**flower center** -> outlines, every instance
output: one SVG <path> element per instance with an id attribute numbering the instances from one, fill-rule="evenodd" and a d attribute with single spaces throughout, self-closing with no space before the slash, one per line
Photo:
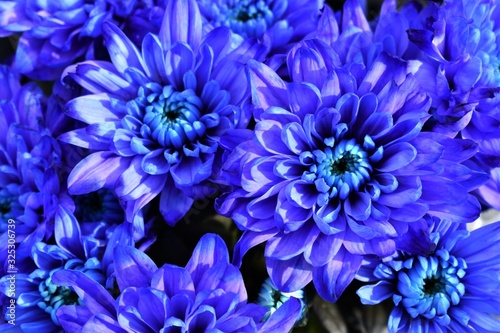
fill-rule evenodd
<path id="1" fill-rule="evenodd" d="M 83 195 L 73 196 L 75 203 L 75 211 L 74 215 L 79 222 L 99 222 L 104 221 L 112 223 L 122 222 L 123 218 L 123 211 L 117 199 L 114 195 L 112 191 L 104 189 L 100 190 Z"/>
<path id="2" fill-rule="evenodd" d="M 299 322 L 304 319 L 307 309 L 307 305 L 305 301 L 305 292 L 301 289 L 291 293 L 282 292 L 275 287 L 268 277 L 263 284 L 259 293 L 257 303 L 262 306 L 263 306 L 269 310 L 263 318 L 262 321 L 266 321 L 281 305 L 293 297 L 299 299 L 302 305 L 301 315 L 296 321 Z"/>
<path id="3" fill-rule="evenodd" d="M 352 139 L 339 141 L 341 142 L 332 148 L 327 146 L 323 151 L 317 150 L 313 152 L 317 164 L 312 165 L 310 171 L 316 173 L 316 186 L 319 191 L 325 193 L 329 193 L 329 198 L 339 197 L 344 200 L 352 190 L 359 190 L 359 187 L 369 180 L 372 167 L 370 166 L 367 153 Z"/>
<path id="4" fill-rule="evenodd" d="M 402 303 L 412 318 L 420 316 L 437 321 L 439 325 L 448 325 L 450 321 L 448 310 L 452 305 L 457 305 L 465 292 L 465 287 L 460 281 L 465 276 L 467 265 L 463 259 L 452 256 L 445 250 L 436 251 L 436 256 L 430 257 L 423 257 L 419 256 L 417 260 L 414 260 L 411 268 L 406 271 L 400 272 L 400 274 L 406 274 L 410 279 L 402 278 L 399 279 L 398 288 L 402 296 Z"/>
<path id="5" fill-rule="evenodd" d="M 262 37 L 269 26 L 271 26 L 274 20 L 275 14 L 269 7 L 268 1 L 262 0 L 244 0 L 240 1 L 232 1 L 219 7 L 218 16 L 216 14 L 213 22 L 214 26 L 225 26 L 229 28 L 234 32 L 246 38 L 255 37 Z"/>
<path id="6" fill-rule="evenodd" d="M 51 315 L 52 320 L 58 325 L 60 325 L 58 320 L 56 316 L 57 311 L 61 306 L 68 305 L 82 304 L 77 294 L 67 287 L 63 286 L 59 286 L 53 283 L 51 277 L 53 272 L 54 272 L 60 269 L 55 269 L 57 270 L 52 271 L 49 277 L 39 285 L 39 290 L 41 297 L 44 299 L 38 303 L 38 306 L 47 313 Z"/>
<path id="7" fill-rule="evenodd" d="M 145 89 L 139 89 L 139 98 L 146 100 L 145 105 L 145 114 L 143 120 L 144 124 L 148 126 L 148 134 L 163 147 L 180 149 L 185 143 L 192 142 L 204 134 L 206 129 L 204 124 L 199 121 L 201 116 L 202 101 L 191 88 L 181 92 L 175 91 L 172 86 L 166 86 L 162 87 L 157 84 L 151 84 Z"/>

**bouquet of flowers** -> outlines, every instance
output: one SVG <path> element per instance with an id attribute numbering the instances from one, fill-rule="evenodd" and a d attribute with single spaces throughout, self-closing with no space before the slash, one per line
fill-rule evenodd
<path id="1" fill-rule="evenodd" d="M 165 332 L 500 332 L 500 222 L 474 222 L 500 210 L 500 9 L 495 0 L 388 1 L 379 2 L 301 0 L 5 0 L 0 2 L 0 259 L 0 300 L 3 308 L 1 332 Z"/>

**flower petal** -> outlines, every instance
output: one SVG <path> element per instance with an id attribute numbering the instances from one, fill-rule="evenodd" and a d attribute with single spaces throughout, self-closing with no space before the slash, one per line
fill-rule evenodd
<path id="1" fill-rule="evenodd" d="M 70 194 L 75 195 L 84 194 L 96 191 L 102 188 L 111 188 L 127 167 L 130 162 L 130 159 L 115 155 L 115 154 L 108 151 L 103 151 L 99 152 L 93 153 L 78 163 L 71 172 L 68 178 L 68 190 Z"/>
<path id="2" fill-rule="evenodd" d="M 98 283 L 80 271 L 66 270 L 59 270 L 52 275 L 52 279 L 54 283 L 60 286 L 67 286 L 72 288 L 76 292 L 83 303 L 92 314 L 107 316 L 113 318 L 115 314 L 114 300 L 108 291 Z"/>
<path id="3" fill-rule="evenodd" d="M 191 273 L 195 287 L 199 283 L 202 276 L 209 268 L 217 264 L 222 263 L 229 264 L 229 256 L 226 244 L 224 242 L 221 237 L 215 234 L 205 234 L 200 240 L 195 248 L 189 261 L 185 268 Z"/>
<path id="4" fill-rule="evenodd" d="M 128 287 L 149 287 L 154 272 L 158 269 L 154 262 L 144 253 L 131 246 L 118 245 L 114 250 L 113 258 L 114 258 L 116 280 L 120 289 L 123 290 Z"/>
<path id="5" fill-rule="evenodd" d="M 78 222 L 73 214 L 64 206 L 60 205 L 57 210 L 55 218 L 54 227 L 54 232 L 56 243 L 62 248 L 73 254 L 79 258 L 85 258 L 82 242 L 80 227 Z"/>
<path id="6" fill-rule="evenodd" d="M 161 41 L 164 49 L 168 49 L 177 42 L 183 42 L 189 44 L 193 50 L 198 50 L 202 36 L 202 23 L 203 21 L 197 4 L 195 0 L 174 0 L 167 3 L 163 20 L 160 30 L 159 35 Z"/>
<path id="7" fill-rule="evenodd" d="M 390 298 L 394 293 L 394 287 L 392 283 L 387 281 L 380 281 L 373 285 L 367 285 L 362 287 L 358 289 L 357 293 L 360 298 L 361 302 L 366 305 L 373 305 L 378 304 L 386 299 Z"/>
<path id="8" fill-rule="evenodd" d="M 186 293 L 194 297 L 195 288 L 194 287 L 190 272 L 187 269 L 173 265 L 165 264 L 153 274 L 151 282 L 151 287 L 165 292 L 166 295 L 170 298 L 179 293 Z"/>
<path id="9" fill-rule="evenodd" d="M 337 301 L 347 286 L 351 283 L 360 267 L 362 260 L 362 256 L 350 254 L 344 247 L 341 247 L 337 253 L 329 263 L 324 266 L 313 269 L 313 278 L 314 284 L 320 296 L 326 300 L 333 302 Z"/>
<path id="10" fill-rule="evenodd" d="M 284 260 L 266 258 L 266 264 L 268 273 L 275 286 L 280 290 L 284 292 L 291 292 L 299 290 L 305 287 L 312 279 L 312 266 L 306 262 L 302 255 L 300 255 L 290 259 Z"/>
<path id="11" fill-rule="evenodd" d="M 120 73 L 124 73 L 128 68 L 132 67 L 142 71 L 143 69 L 143 61 L 139 50 L 117 26 L 109 22 L 104 22 L 102 27 L 103 31 L 103 35 L 107 48 L 108 52 L 113 63 Z"/>

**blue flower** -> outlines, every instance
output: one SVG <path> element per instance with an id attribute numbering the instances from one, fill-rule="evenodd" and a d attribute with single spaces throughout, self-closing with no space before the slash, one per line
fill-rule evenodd
<path id="1" fill-rule="evenodd" d="M 11 279 L 15 279 L 16 288 L 14 297 L 16 304 L 16 324 L 27 332 L 37 329 L 46 332 L 52 332 L 61 331 L 60 323 L 55 313 L 62 305 L 79 304 L 83 301 L 68 287 L 59 285 L 53 281 L 54 274 L 63 269 L 81 272 L 104 286 L 112 287 L 114 279 L 112 275 L 114 271 L 111 257 L 115 246 L 119 244 L 134 244 L 127 228 L 128 224 L 117 225 L 115 221 L 93 220 L 80 224 L 72 213 L 63 206 L 59 206 L 56 213 L 54 224 L 54 234 L 55 244 L 48 244 L 44 242 L 36 242 L 31 249 L 32 266 L 24 265 L 14 274 L 7 274 L 0 279 L 0 291 L 5 295 L 10 296 L 9 290 Z M 9 300 L 3 308 L 10 304 Z M 91 206 L 85 209 L 92 210 Z"/>
<path id="2" fill-rule="evenodd" d="M 258 38 L 262 40 L 266 39 L 269 44 L 271 54 L 286 53 L 294 43 L 301 40 L 315 29 L 320 12 L 323 6 L 323 0 L 314 1 L 296 0 L 246 0 L 238 1 L 226 0 L 220 1 L 198 0 L 199 7 L 209 29 L 221 26 L 226 26 L 233 32 L 245 38 Z"/>
<path id="3" fill-rule="evenodd" d="M 157 6 L 155 1 L 118 1 L 96 0 L 91 1 L 79 0 L 72 1 L 46 2 L 22 0 L 18 1 L 3 1 L 0 5 L 0 20 L 3 24 L 0 28 L 0 36 L 4 37 L 17 32 L 23 32 L 16 51 L 15 66 L 18 71 L 34 79 L 43 80 L 54 80 L 58 78 L 65 67 L 73 63 L 82 56 L 92 60 L 99 52 L 101 40 L 94 42 L 102 33 L 102 23 L 106 21 L 112 21 L 122 25 L 133 38 L 140 41 L 147 32 L 157 32 L 160 25 L 163 12 L 163 8 Z"/>
<path id="4" fill-rule="evenodd" d="M 58 271 L 52 279 L 60 285 L 71 287 L 82 299 L 82 306 L 72 305 L 59 308 L 57 315 L 63 327 L 75 331 L 112 332 L 161 332 L 172 330 L 187 332 L 206 332 L 210 331 L 229 332 L 285 332 L 290 330 L 299 314 L 301 308 L 298 300 L 293 299 L 287 302 L 265 322 L 260 322 L 266 312 L 266 308 L 253 304 L 247 303 L 247 296 L 242 277 L 237 268 L 230 264 L 227 248 L 220 237 L 212 234 L 207 234 L 201 238 L 185 268 L 167 264 L 158 269 L 147 255 L 131 247 L 120 246 L 116 248 L 114 256 L 117 282 L 121 292 L 116 301 L 99 284 L 77 271 Z"/>
<path id="5" fill-rule="evenodd" d="M 0 72 L 8 84 L 2 97 L 7 99 L 0 100 L 0 131 L 5 134 L 0 139 L 0 165 L 2 172 L 0 179 L 0 206 L 1 258 L 7 258 L 8 219 L 15 220 L 16 233 L 17 262 L 20 266 L 25 264 L 34 243 L 49 239 L 53 233 L 53 219 L 59 203 L 67 207 L 72 207 L 72 202 L 60 180 L 59 176 L 63 168 L 61 147 L 44 125 L 46 106 L 46 99 L 41 90 L 34 82 L 21 86 L 16 80 L 16 76 L 7 66 L 1 66 Z M 3 260 L 2 273 L 8 261 Z"/>
<path id="6" fill-rule="evenodd" d="M 282 306 L 286 302 L 291 298 L 295 298 L 299 300 L 301 304 L 301 311 L 300 315 L 297 319 L 296 326 L 303 326 L 307 321 L 307 317 L 308 306 L 305 293 L 303 289 L 290 293 L 282 292 L 275 287 L 272 282 L 268 277 L 262 285 L 261 289 L 258 295 L 257 304 L 261 305 L 267 308 L 268 310 L 263 320 L 266 320 Z"/>
<path id="7" fill-rule="evenodd" d="M 238 126 L 245 126 L 248 119 L 239 106 L 247 95 L 247 84 L 243 65 L 249 58 L 260 57 L 264 47 L 253 41 L 239 43 L 233 39 L 227 28 L 218 28 L 203 37 L 199 11 L 194 1 L 180 0 L 169 2 L 159 37 L 150 33 L 143 40 L 142 54 L 115 25 L 104 24 L 104 37 L 113 63 L 88 61 L 67 69 L 68 75 L 92 93 L 72 100 L 66 105 L 66 114 L 87 124 L 86 128 L 78 129 L 60 136 L 61 141 L 97 151 L 82 160 L 72 171 L 68 179 L 69 193 L 74 194 L 88 193 L 104 187 L 113 189 L 126 204 L 127 220 L 134 221 L 139 211 L 154 198 L 160 194 L 160 210 L 168 224 L 174 224 L 188 211 L 194 200 L 212 196 L 216 189 L 212 182 L 214 161 L 218 153 L 219 139 L 223 133 Z M 185 17 L 189 20 L 180 26 L 176 21 L 176 17 Z"/>
<path id="8" fill-rule="evenodd" d="M 216 205 L 220 214 L 230 216 L 244 232 L 235 249 L 235 262 L 239 263 L 247 249 L 266 241 L 265 256 L 269 275 L 276 286 L 286 292 L 300 289 L 312 279 L 321 296 L 334 301 L 352 279 L 361 262 L 361 256 L 371 254 L 386 256 L 396 251 L 395 239 L 406 233 L 410 224 L 427 214 L 465 223 L 479 216 L 479 203 L 469 192 L 486 181 L 486 174 L 469 169 L 463 163 L 476 153 L 477 145 L 469 140 L 450 139 L 440 134 L 422 131 L 430 101 L 412 76 L 407 74 L 407 63 L 383 53 L 367 68 L 357 67 L 352 74 L 344 69 L 331 67 L 333 50 L 319 40 L 309 40 L 298 44 L 288 55 L 287 62 L 291 83 L 286 83 L 268 67 L 253 61 L 248 65 L 257 122 L 254 133 L 247 130 L 232 130 L 221 141 L 230 152 L 224 165 L 235 186 L 234 191 L 219 198 Z"/>
<path id="9" fill-rule="evenodd" d="M 422 52 L 412 58 L 416 71 L 416 77 L 432 98 L 431 118 L 425 126 L 430 130 L 446 134 L 450 137 L 460 137 L 474 140 L 478 145 L 478 153 L 476 157 L 480 166 L 487 172 L 498 166 L 499 146 L 500 134 L 498 130 L 500 119 L 498 108 L 500 101 L 500 69 L 500 49 L 496 37 L 500 32 L 500 14 L 494 1 L 469 1 L 456 0 L 443 2 L 442 6 L 432 3 L 422 10 L 419 21 L 407 31 L 410 39 Z"/>
<path id="10" fill-rule="evenodd" d="M 499 270 L 498 263 L 500 222 L 481 227 L 470 233 L 449 222 L 436 220 L 433 225 L 430 238 L 435 246 L 434 250 L 425 256 L 399 252 L 392 257 L 372 262 L 370 268 L 364 268 L 360 278 L 372 282 L 379 281 L 375 284 L 365 286 L 357 290 L 363 304 L 377 304 L 386 299 L 392 298 L 395 306 L 390 315 L 388 323 L 390 332 L 411 332 L 415 331 L 430 332 L 493 332 L 498 330 L 500 322 L 495 316 L 500 316 Z M 414 238 L 415 243 L 423 240 Z"/>

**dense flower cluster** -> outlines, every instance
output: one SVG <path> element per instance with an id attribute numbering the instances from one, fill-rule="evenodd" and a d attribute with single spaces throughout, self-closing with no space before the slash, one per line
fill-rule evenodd
<path id="1" fill-rule="evenodd" d="M 10 0 L 0 2 L 0 46 L 11 44 L 13 52 L 0 50 L 0 293 L 2 316 L 0 331 L 27 332 L 289 332 L 299 325 L 319 329 L 307 321 L 325 317 L 319 304 L 342 302 L 343 293 L 354 293 L 349 286 L 364 283 L 357 291 L 362 304 L 374 305 L 391 298 L 393 306 L 387 325 L 389 332 L 494 332 L 500 325 L 499 221 L 470 232 L 466 228 L 487 211 L 500 210 L 500 9 L 494 0 L 451 0 L 422 2 L 385 0 L 379 8 L 363 0 L 348 0 L 338 3 L 320 0 Z"/>

